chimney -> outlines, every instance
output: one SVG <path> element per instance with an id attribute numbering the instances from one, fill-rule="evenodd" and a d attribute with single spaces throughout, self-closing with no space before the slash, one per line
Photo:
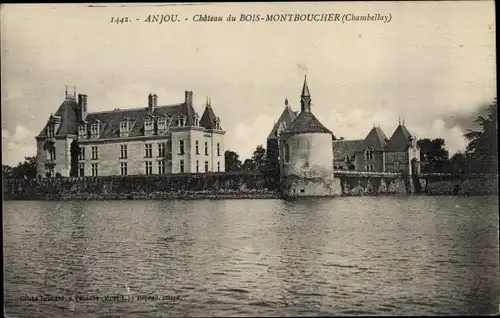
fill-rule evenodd
<path id="1" fill-rule="evenodd" d="M 152 94 L 152 93 L 148 95 L 148 108 L 150 113 L 153 113 L 155 108 L 156 107 L 157 107 L 158 96 L 156 94 Z"/>
<path id="2" fill-rule="evenodd" d="M 78 119 L 81 121 L 85 120 L 87 115 L 87 95 L 83 94 L 78 94 Z"/>
<path id="3" fill-rule="evenodd" d="M 193 92 L 191 91 L 185 91 L 185 103 L 191 105 L 192 105 L 193 97 Z"/>

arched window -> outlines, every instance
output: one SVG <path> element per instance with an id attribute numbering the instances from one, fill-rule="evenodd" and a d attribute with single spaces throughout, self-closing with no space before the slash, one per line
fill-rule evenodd
<path id="1" fill-rule="evenodd" d="M 285 143 L 284 148 L 284 160 L 285 162 L 289 162 L 290 157 L 290 153 L 289 144 L 287 143 Z"/>

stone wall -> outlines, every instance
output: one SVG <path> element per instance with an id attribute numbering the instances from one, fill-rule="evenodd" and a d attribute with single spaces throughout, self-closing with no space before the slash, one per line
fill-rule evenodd
<path id="1" fill-rule="evenodd" d="M 259 173 L 211 173 L 209 174 L 190 174 L 118 176 L 60 178 L 23 179 L 19 180 L 3 180 L 3 189 L 4 199 L 33 199 L 37 200 L 46 199 L 162 199 L 189 198 L 244 198 L 277 197 L 276 183 Z"/>
<path id="2" fill-rule="evenodd" d="M 3 189 L 4 199 L 38 200 L 51 199 L 61 200 L 96 199 L 217 199 L 279 198 L 278 183 L 258 173 L 212 173 L 210 174 L 190 174 L 122 176 L 103 177 L 58 178 L 3 180 Z M 290 196 L 320 196 L 327 192 L 331 196 L 388 195 L 405 195 L 411 192 L 411 183 L 409 177 L 402 174 L 336 171 L 330 179 L 312 179 L 307 182 L 298 179 L 296 193 Z M 478 176 L 422 175 L 417 179 L 422 194 L 437 195 L 478 195 L 498 193 L 498 178 L 494 176 Z M 293 187 L 294 177 L 290 176 L 285 182 L 292 182 L 288 185 Z M 304 187 L 304 193 L 299 192 Z"/>
<path id="3" fill-rule="evenodd" d="M 340 184 L 342 195 L 346 196 L 367 195 L 381 195 L 404 194 L 409 193 L 410 186 L 408 177 L 400 174 L 382 173 L 356 172 L 349 172 L 345 173 L 335 172 L 334 175 Z"/>
<path id="4" fill-rule="evenodd" d="M 475 195 L 498 194 L 498 176 L 477 175 L 467 176 L 439 175 L 434 173 L 434 175 L 422 176 L 419 179 L 422 191 L 424 193 L 431 195 Z"/>

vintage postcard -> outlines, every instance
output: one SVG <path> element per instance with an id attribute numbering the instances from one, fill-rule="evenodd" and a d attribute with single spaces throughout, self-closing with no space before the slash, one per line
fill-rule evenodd
<path id="1" fill-rule="evenodd" d="M 497 125 L 496 24 L 493 1 L 449 1 L 345 2 L 93 4 L 2 4 L 1 9 L 1 82 L 4 279 L 4 315 L 8 317 L 122 317 L 417 315 L 498 315 L 499 301 L 498 130 Z"/>

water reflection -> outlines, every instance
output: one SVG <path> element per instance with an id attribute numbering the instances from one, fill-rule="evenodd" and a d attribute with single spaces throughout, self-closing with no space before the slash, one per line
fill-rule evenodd
<path id="1" fill-rule="evenodd" d="M 5 288 L 9 314 L 21 317 L 60 315 L 71 312 L 71 316 L 141 316 L 274 315 L 439 314 L 473 314 L 495 312 L 498 298 L 498 197 L 471 198 L 414 196 L 410 197 L 368 197 L 286 201 L 270 200 L 214 201 L 6 202 L 4 212 Z M 179 301 L 163 300 L 120 302 L 20 302 L 20 296 L 40 293 L 62 295 L 141 295 L 180 296 Z"/>

